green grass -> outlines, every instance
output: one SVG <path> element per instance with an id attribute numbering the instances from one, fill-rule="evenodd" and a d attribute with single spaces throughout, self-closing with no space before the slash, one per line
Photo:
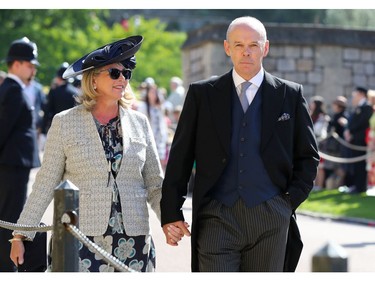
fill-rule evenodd
<path id="1" fill-rule="evenodd" d="M 361 194 L 348 194 L 342 193 L 337 190 L 323 190 L 321 191 L 315 191 L 311 192 L 307 200 L 301 204 L 297 211 L 305 211 L 322 214 L 335 216 L 342 217 L 348 217 L 375 220 L 375 196 L 367 196 L 365 193 Z"/>

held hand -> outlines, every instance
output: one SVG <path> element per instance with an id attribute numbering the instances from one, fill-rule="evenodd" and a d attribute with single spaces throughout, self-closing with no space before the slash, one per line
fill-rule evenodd
<path id="1" fill-rule="evenodd" d="M 17 265 L 22 265 L 24 261 L 24 254 L 25 250 L 24 246 L 23 241 L 13 241 L 12 243 L 10 255 L 10 258 L 17 267 L 19 266 Z"/>
<path id="2" fill-rule="evenodd" d="M 188 231 L 189 224 L 186 222 L 181 221 L 177 221 L 175 222 L 163 225 L 163 231 L 165 235 L 167 244 L 168 244 L 172 246 L 178 246 L 178 242 L 181 240 L 184 235 L 189 236 L 191 235 L 189 229 Z"/>
<path id="3" fill-rule="evenodd" d="M 349 131 L 350 130 L 345 130 L 344 133 L 344 137 L 347 142 L 351 142 L 350 141 L 352 137 Z"/>

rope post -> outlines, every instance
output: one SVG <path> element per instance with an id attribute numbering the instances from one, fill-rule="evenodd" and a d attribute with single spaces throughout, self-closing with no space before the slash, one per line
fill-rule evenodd
<path id="1" fill-rule="evenodd" d="M 324 247 L 314 254 L 312 261 L 312 272 L 348 272 L 348 256 L 344 248 L 338 244 L 330 240 Z"/>
<path id="2" fill-rule="evenodd" d="M 66 180 L 55 188 L 54 197 L 54 224 L 52 246 L 52 272 L 79 272 L 79 241 L 66 230 L 65 225 L 67 223 L 76 225 L 78 227 L 79 190 L 79 189 L 68 180 Z"/>

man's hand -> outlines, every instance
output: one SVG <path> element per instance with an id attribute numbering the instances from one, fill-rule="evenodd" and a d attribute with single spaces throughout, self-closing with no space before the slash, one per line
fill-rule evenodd
<path id="1" fill-rule="evenodd" d="M 175 222 L 163 225 L 163 231 L 165 235 L 167 244 L 171 245 L 172 246 L 178 246 L 178 242 L 181 240 L 184 235 L 189 236 L 191 235 L 189 229 L 188 231 L 189 224 L 185 222 L 181 221 L 177 221 Z"/>

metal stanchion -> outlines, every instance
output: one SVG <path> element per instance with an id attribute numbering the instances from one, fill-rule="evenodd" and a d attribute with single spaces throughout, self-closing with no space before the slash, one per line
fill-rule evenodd
<path id="1" fill-rule="evenodd" d="M 348 272 L 348 256 L 344 248 L 338 244 L 331 241 L 316 253 L 314 255 L 312 261 L 312 272 Z"/>
<path id="2" fill-rule="evenodd" d="M 65 224 L 67 223 L 72 224 L 78 227 L 78 217 L 79 195 L 79 189 L 68 180 L 66 180 L 57 187 L 56 187 L 54 195 L 54 228 L 52 244 L 52 272 L 79 272 L 79 241 L 73 236 L 65 230 Z"/>

